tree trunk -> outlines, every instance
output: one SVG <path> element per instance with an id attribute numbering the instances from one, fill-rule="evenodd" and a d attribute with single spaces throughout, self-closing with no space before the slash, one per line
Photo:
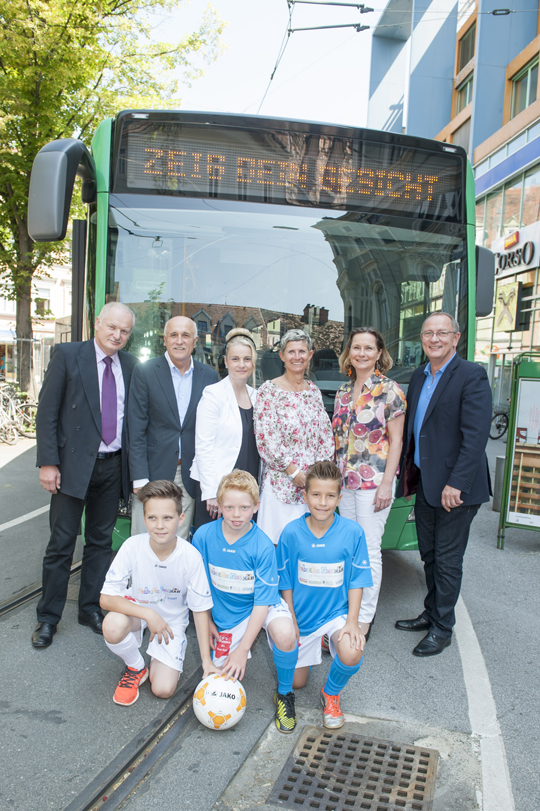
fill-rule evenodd
<path id="1" fill-rule="evenodd" d="M 31 278 L 19 287 L 19 292 L 17 301 L 16 320 L 17 348 L 17 376 L 20 387 L 22 391 L 30 391 L 32 384 L 32 341 L 33 337 L 31 311 L 31 305 L 32 301 L 31 290 L 32 279 Z"/>

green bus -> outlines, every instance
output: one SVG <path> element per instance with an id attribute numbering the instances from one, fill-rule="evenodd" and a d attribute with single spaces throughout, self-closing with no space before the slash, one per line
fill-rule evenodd
<path id="1" fill-rule="evenodd" d="M 463 148 L 410 136 L 313 122 L 203 112 L 127 110 L 99 124 L 89 151 L 79 139 L 49 142 L 36 156 L 31 179 L 28 218 L 30 235 L 37 241 L 63 240 L 66 232 L 75 177 L 82 177 L 82 198 L 88 207 L 87 220 L 73 223 L 73 341 L 91 337 L 95 315 L 106 301 L 122 301 L 134 310 L 138 319 L 127 349 L 143 361 L 163 352 L 163 326 L 171 316 L 184 315 L 196 321 L 199 337 L 194 357 L 224 373 L 222 354 L 225 334 L 236 325 L 251 329 L 259 352 L 254 385 L 282 373 L 277 344 L 287 329 L 302 328 L 311 334 L 315 348 L 309 376 L 321 389 L 327 410 L 331 413 L 335 392 L 344 380 L 337 361 L 350 329 L 370 324 L 382 332 L 395 364 L 389 373 L 405 390 L 413 370 L 423 361 L 419 327 L 428 313 L 442 310 L 455 315 L 463 329 L 457 352 L 465 358 L 474 359 L 475 318 L 492 311 L 494 267 L 492 253 L 475 247 L 473 175 Z M 382 543 L 385 549 L 416 548 L 413 507 L 404 498 L 395 501 Z M 118 521 L 115 546 L 130 533 L 128 516 Z"/>

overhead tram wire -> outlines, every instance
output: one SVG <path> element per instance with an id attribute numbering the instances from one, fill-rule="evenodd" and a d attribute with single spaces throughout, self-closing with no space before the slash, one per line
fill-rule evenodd
<path id="1" fill-rule="evenodd" d="M 338 25 L 332 25 L 292 29 L 292 16 L 294 7 L 297 3 L 322 6 L 329 6 L 352 7 L 357 9 L 361 14 L 371 12 L 375 10 L 362 4 L 321 0 L 287 0 L 289 12 L 289 17 L 286 31 L 279 50 L 277 59 L 269 81 L 256 113 L 258 115 L 267 95 L 292 33 L 303 31 L 322 30 L 344 28 L 355 28 L 357 33 L 370 28 L 370 26 L 365 26 L 357 23 Z"/>
<path id="2" fill-rule="evenodd" d="M 291 31 L 292 17 L 294 5 L 291 0 L 287 0 L 289 15 L 287 25 L 281 45 L 279 50 L 277 59 L 269 81 L 256 113 L 258 115 L 260 110 L 269 90 L 274 77 L 285 51 L 290 38 Z"/>

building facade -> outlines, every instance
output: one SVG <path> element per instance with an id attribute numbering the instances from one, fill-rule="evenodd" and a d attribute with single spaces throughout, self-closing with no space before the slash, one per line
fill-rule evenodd
<path id="1" fill-rule="evenodd" d="M 417 2 L 413 0 L 390 0 L 373 34 L 368 127 L 432 138 L 465 147 L 475 174 L 477 243 L 494 251 L 496 259 L 495 307 L 491 315 L 477 322 L 476 360 L 486 365 L 493 389 L 495 404 L 505 405 L 509 397 L 512 358 L 523 351 L 540 351 L 540 94 L 539 89 L 540 21 L 538 0 L 513 0 L 498 10 L 484 0 L 445 5 L 439 0 Z"/>
<path id="2" fill-rule="evenodd" d="M 48 364 L 51 350 L 55 343 L 65 339 L 70 340 L 70 329 L 69 324 L 67 330 L 69 337 L 59 336 L 58 326 L 63 318 L 71 316 L 71 267 L 67 265 L 58 265 L 49 269 L 47 276 L 35 279 L 32 288 L 33 297 L 32 308 L 32 327 L 33 331 L 32 352 L 33 376 L 32 374 L 33 397 L 39 391 L 45 370 Z M 15 327 L 16 319 L 16 302 L 0 296 L 0 375 L 12 382 L 18 381 L 17 367 L 18 353 Z"/>

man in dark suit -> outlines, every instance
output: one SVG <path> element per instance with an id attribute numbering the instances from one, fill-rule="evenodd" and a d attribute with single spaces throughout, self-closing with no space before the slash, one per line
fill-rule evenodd
<path id="1" fill-rule="evenodd" d="M 99 605 L 100 593 L 111 558 L 111 540 L 121 494 L 128 496 L 127 444 L 124 411 L 133 367 L 137 362 L 134 357 L 122 351 L 133 329 L 134 313 L 123 304 L 112 302 L 104 306 L 95 323 L 95 338 L 91 340 L 57 345 L 46 372 L 40 395 L 37 416 L 37 465 L 40 469 L 40 484 L 51 493 L 50 520 L 51 533 L 43 563 L 43 593 L 37 607 L 38 626 L 32 637 L 33 647 L 46 647 L 51 644 L 65 604 L 71 564 L 83 509 L 86 508 L 85 539 L 82 562 L 78 621 L 100 634 L 103 617 Z"/>
<path id="2" fill-rule="evenodd" d="M 416 619 L 396 621 L 396 628 L 406 631 L 427 631 L 426 635 L 412 651 L 417 656 L 437 655 L 450 644 L 455 618 L 454 609 L 460 593 L 463 561 L 471 523 L 481 504 L 489 500 L 491 487 L 487 458 L 485 453 L 491 418 L 491 392 L 485 370 L 481 366 L 461 359 L 456 353 L 460 333 L 458 321 L 446 313 L 435 313 L 424 321 L 421 334 L 423 349 L 430 362 L 414 371 L 408 388 L 401 474 L 396 496 L 409 496 L 416 492 L 415 515 L 419 550 L 424 566 L 427 590 L 423 611 Z"/>
<path id="3" fill-rule="evenodd" d="M 164 479 L 173 481 L 182 488 L 185 518 L 178 533 L 187 540 L 194 515 L 197 483 L 189 477 L 195 451 L 195 422 L 197 405 L 205 387 L 218 381 L 217 372 L 209 366 L 193 360 L 192 355 L 198 338 L 196 324 L 189 318 L 178 316 L 170 319 L 165 326 L 164 335 L 165 355 L 140 364 L 134 372 L 128 404 L 128 419 L 130 443 L 129 464 L 134 493 L 149 481 Z M 138 534 L 146 531 L 142 515 L 142 505 L 134 499 L 132 517 L 132 534 Z"/>

